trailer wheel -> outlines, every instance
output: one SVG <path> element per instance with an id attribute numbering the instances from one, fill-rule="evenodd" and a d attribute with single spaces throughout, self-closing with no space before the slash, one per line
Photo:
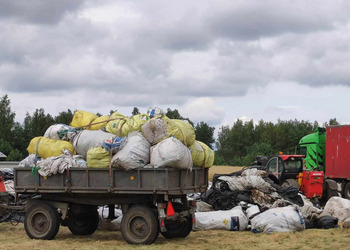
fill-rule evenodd
<path id="1" fill-rule="evenodd" d="M 165 221 L 165 226 L 167 230 L 166 232 L 161 232 L 161 233 L 166 239 L 177 238 L 185 238 L 189 235 L 192 230 L 192 221 L 191 217 L 184 217 L 185 220 L 181 222 L 177 221 Z"/>
<path id="2" fill-rule="evenodd" d="M 350 199 L 350 182 L 346 183 L 344 186 L 344 190 L 343 192 L 344 198 L 349 199 Z"/>
<path id="3" fill-rule="evenodd" d="M 81 216 L 77 215 L 72 215 L 68 218 L 67 223 L 67 225 L 70 231 L 75 235 L 88 235 L 93 234 L 96 230 L 98 226 L 99 222 L 99 216 L 97 210 L 95 211 L 89 213 L 89 214 Z"/>
<path id="4" fill-rule="evenodd" d="M 39 239 L 50 240 L 54 238 L 57 234 L 59 230 L 60 224 L 60 219 L 57 210 L 53 207 L 46 203 L 42 202 L 37 203 L 32 205 L 27 211 L 25 216 L 24 223 L 25 230 L 28 236 L 32 239 Z"/>
<path id="5" fill-rule="evenodd" d="M 294 179 L 287 179 L 287 180 L 283 182 L 282 187 L 286 187 L 291 186 L 295 187 L 299 189 L 299 185 L 297 181 Z"/>
<path id="6" fill-rule="evenodd" d="M 121 232 L 124 239 L 130 244 L 152 244 L 157 238 L 159 233 L 158 228 L 158 223 L 155 215 L 152 210 L 148 207 L 144 206 L 134 206 L 127 210 L 126 214 L 122 216 Z"/>

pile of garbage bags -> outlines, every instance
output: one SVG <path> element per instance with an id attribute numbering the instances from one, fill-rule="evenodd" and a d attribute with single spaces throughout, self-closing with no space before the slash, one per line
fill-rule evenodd
<path id="1" fill-rule="evenodd" d="M 252 166 L 233 173 L 228 175 L 214 175 L 212 184 L 207 191 L 198 196 L 190 195 L 188 199 L 193 199 L 197 200 L 197 211 L 195 215 L 195 222 L 194 229 L 201 230 L 220 229 L 234 231 L 250 230 L 255 233 L 264 232 L 263 233 L 300 231 L 311 228 L 321 228 L 325 229 L 338 227 L 338 222 L 341 222 L 343 227 L 350 227 L 350 201 L 339 197 L 333 197 L 328 201 L 323 210 L 316 206 L 309 200 L 299 192 L 298 188 L 291 186 L 283 187 L 275 183 L 274 179 L 264 167 L 258 166 Z"/>
<path id="2" fill-rule="evenodd" d="M 128 170 L 145 167 L 151 167 L 155 168 L 168 167 L 183 169 L 190 169 L 194 166 L 209 168 L 214 164 L 214 151 L 205 144 L 196 140 L 193 126 L 186 121 L 168 118 L 160 108 L 150 107 L 146 113 L 127 117 L 116 111 L 109 116 L 98 116 L 92 113 L 84 111 L 76 111 L 70 125 L 62 124 L 56 124 L 49 127 L 43 136 L 36 137 L 32 139 L 27 149 L 29 156 L 19 163 L 19 167 L 35 167 L 42 176 L 46 177 L 53 174 L 62 173 L 69 167 L 88 167 L 101 168 L 110 167 Z"/>

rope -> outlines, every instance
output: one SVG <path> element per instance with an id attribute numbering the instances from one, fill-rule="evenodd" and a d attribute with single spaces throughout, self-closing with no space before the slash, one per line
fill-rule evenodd
<path id="1" fill-rule="evenodd" d="M 115 118 L 113 119 L 109 119 L 102 121 L 94 123 L 90 122 L 88 125 L 84 125 L 79 127 L 74 127 L 77 129 L 89 127 L 93 125 L 97 125 L 103 123 L 104 123 L 115 120 L 121 120 L 126 118 Z"/>

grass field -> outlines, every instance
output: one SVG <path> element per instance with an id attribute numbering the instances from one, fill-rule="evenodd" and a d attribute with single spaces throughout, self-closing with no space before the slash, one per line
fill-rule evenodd
<path id="1" fill-rule="evenodd" d="M 149 246 L 137 246 L 129 245 L 124 241 L 120 232 L 116 231 L 96 231 L 92 236 L 78 236 L 72 235 L 67 227 L 61 227 L 59 232 L 54 240 L 47 241 L 43 240 L 35 240 L 29 239 L 25 232 L 23 224 L 21 223 L 14 227 L 9 223 L 2 223 L 0 226 L 0 249 L 67 249 L 135 249 L 159 249 L 163 250 L 198 249 L 204 250 L 223 249 L 350 249 L 350 229 L 306 230 L 302 232 L 289 233 L 257 234 L 247 231 L 241 232 L 219 231 L 217 230 L 193 232 L 185 239 L 177 239 L 167 240 L 160 236 L 154 244 Z"/>

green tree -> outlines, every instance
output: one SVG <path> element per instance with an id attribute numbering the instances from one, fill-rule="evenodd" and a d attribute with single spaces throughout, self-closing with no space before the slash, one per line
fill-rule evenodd
<path id="1" fill-rule="evenodd" d="M 166 116 L 171 119 L 187 120 L 193 127 L 194 125 L 194 123 L 188 118 L 186 118 L 182 117 L 177 109 L 171 110 L 169 107 L 167 110 Z"/>
<path id="2" fill-rule="evenodd" d="M 55 122 L 53 118 L 50 114 L 45 114 L 45 113 L 44 109 L 40 108 L 41 109 L 36 109 L 32 116 L 27 112 L 26 116 L 24 120 L 24 133 L 28 142 L 33 138 L 39 136 L 43 136 L 45 132 L 51 125 L 55 124 Z"/>
<path id="3" fill-rule="evenodd" d="M 132 111 L 132 115 L 134 116 L 135 115 L 140 114 L 140 112 L 138 108 L 136 107 L 134 107 Z"/>
<path id="4" fill-rule="evenodd" d="M 15 114 L 11 109 L 10 105 L 10 101 L 7 95 L 4 95 L 0 100 L 0 138 L 5 139 L 3 140 L 11 142 L 11 130 L 14 124 Z"/>
<path id="5" fill-rule="evenodd" d="M 196 140 L 200 141 L 204 143 L 210 147 L 213 148 L 212 146 L 215 141 L 214 136 L 215 127 L 211 127 L 206 123 L 202 121 L 202 122 L 196 124 L 195 128 Z"/>
<path id="6" fill-rule="evenodd" d="M 337 122 L 336 118 L 333 118 L 329 120 L 329 125 L 340 125 L 338 121 Z"/>
<path id="7" fill-rule="evenodd" d="M 54 119 L 55 123 L 58 124 L 64 124 L 69 125 L 72 121 L 74 113 L 69 109 L 66 111 L 60 112 Z"/>

